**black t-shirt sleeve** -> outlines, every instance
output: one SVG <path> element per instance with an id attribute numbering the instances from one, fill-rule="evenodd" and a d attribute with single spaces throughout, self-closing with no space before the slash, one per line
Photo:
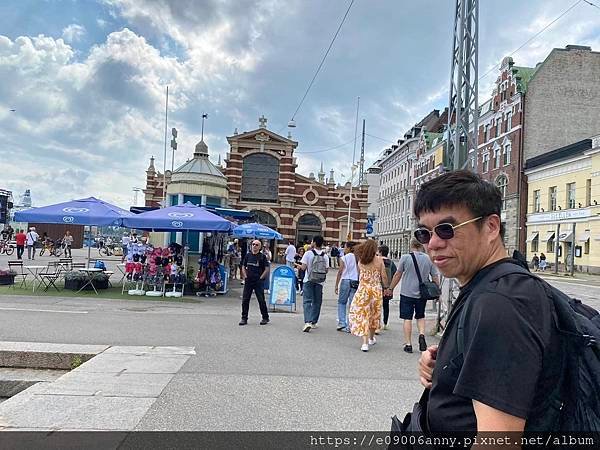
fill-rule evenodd
<path id="1" fill-rule="evenodd" d="M 509 297 L 497 292 L 485 292 L 471 299 L 464 332 L 465 340 L 464 361 L 454 389 L 454 394 L 476 400 L 491 407 L 521 418 L 526 418 L 532 406 L 536 387 L 541 371 L 545 338 L 542 324 L 536 318 L 536 309 L 545 307 L 543 297 L 534 292 L 527 298 Z M 538 318 L 542 311 L 537 310 Z"/>
<path id="2" fill-rule="evenodd" d="M 263 275 L 262 274 L 267 266 L 267 259 L 265 255 L 261 253 L 259 258 L 259 271 L 260 271 L 259 275 Z"/>

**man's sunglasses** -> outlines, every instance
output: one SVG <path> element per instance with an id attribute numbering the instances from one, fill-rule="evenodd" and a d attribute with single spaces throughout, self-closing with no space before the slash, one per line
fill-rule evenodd
<path id="1" fill-rule="evenodd" d="M 454 230 L 467 224 L 475 222 L 483 218 L 483 216 L 479 216 L 479 217 L 466 221 L 457 225 L 453 225 L 449 223 L 441 223 L 434 227 L 433 232 L 426 228 L 420 228 L 416 229 L 414 233 L 414 237 L 422 244 L 428 244 L 434 232 L 440 239 L 447 240 L 452 239 L 455 235 Z"/>
<path id="2" fill-rule="evenodd" d="M 260 243 L 252 243 L 252 246 L 260 246 Z"/>

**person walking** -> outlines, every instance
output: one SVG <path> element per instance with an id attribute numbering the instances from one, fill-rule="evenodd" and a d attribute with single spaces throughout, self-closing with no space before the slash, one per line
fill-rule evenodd
<path id="1" fill-rule="evenodd" d="M 329 258 L 323 248 L 323 237 L 318 235 L 313 238 L 312 247 L 309 251 L 306 251 L 301 261 L 301 269 L 305 271 L 303 294 L 303 303 L 304 323 L 303 332 L 309 332 L 312 328 L 316 328 L 320 314 L 322 302 L 323 290 L 323 286 L 329 266 Z"/>
<path id="2" fill-rule="evenodd" d="M 559 407 L 572 412 L 570 403 L 561 403 L 551 394 L 560 386 L 562 357 L 556 357 L 567 352 L 561 344 L 560 332 L 555 326 L 555 309 L 548 295 L 550 288 L 542 279 L 526 275 L 522 266 L 508 257 L 504 242 L 505 229 L 501 219 L 502 193 L 498 187 L 466 169 L 447 173 L 423 184 L 417 192 L 413 207 L 418 227 L 413 235 L 425 246 L 432 261 L 446 278 L 456 278 L 460 286 L 460 293 L 453 306 L 440 344 L 428 347 L 422 354 L 418 365 L 421 384 L 428 390 L 425 432 L 440 433 L 457 432 L 473 434 L 489 431 L 522 433 L 528 424 L 535 432 L 563 430 L 559 428 L 547 429 L 537 427 L 541 423 L 560 428 L 562 422 Z M 588 419 L 591 414 L 577 411 Z"/>
<path id="3" fill-rule="evenodd" d="M 303 284 L 305 275 L 305 271 L 302 268 L 301 261 L 305 253 L 304 248 L 300 246 L 295 257 L 295 266 L 297 270 L 296 285 L 296 290 L 300 292 L 300 295 L 303 295 Z"/>
<path id="4" fill-rule="evenodd" d="M 544 272 L 547 266 L 546 255 L 543 253 L 541 253 L 539 259 L 539 269 L 543 272 Z"/>
<path id="5" fill-rule="evenodd" d="M 337 331 L 343 331 L 350 332 L 347 319 L 347 312 L 349 304 L 351 304 L 359 284 L 359 275 L 356 257 L 352 251 L 356 243 L 351 241 L 346 243 L 346 253 L 344 257 L 340 258 L 335 287 L 335 294 L 338 295 L 338 316 Z"/>
<path id="6" fill-rule="evenodd" d="M 36 246 L 38 239 L 39 241 L 39 236 L 36 232 L 35 227 L 31 227 L 28 232 L 26 236 L 26 241 L 28 253 L 28 259 L 35 260 Z"/>
<path id="7" fill-rule="evenodd" d="M 26 235 L 22 229 L 17 229 L 17 232 L 15 238 L 16 242 L 17 254 L 17 259 L 22 260 L 23 252 L 24 254 L 24 250 L 26 243 L 26 239 L 27 241 Z"/>
<path id="8" fill-rule="evenodd" d="M 296 263 L 295 259 L 297 252 L 296 248 L 291 240 L 289 242 L 288 240 L 288 245 L 285 251 L 285 261 L 287 266 L 291 268 L 295 268 L 295 263 Z"/>
<path id="9" fill-rule="evenodd" d="M 423 253 L 424 249 L 420 242 L 416 239 L 412 238 L 410 244 L 410 253 L 403 255 L 400 259 L 397 271 L 393 278 L 387 294 L 392 294 L 395 287 L 402 278 L 402 283 L 400 293 L 400 317 L 403 321 L 405 344 L 403 350 L 408 353 L 413 353 L 412 342 L 412 324 L 413 318 L 416 319 L 419 335 L 418 339 L 420 351 L 425 351 L 427 346 L 424 334 L 425 332 L 425 309 L 427 299 L 421 298 L 419 275 L 416 274 L 418 269 L 421 278 L 425 280 L 431 277 L 432 281 L 439 286 L 439 278 L 437 270 L 430 259 L 427 254 Z"/>
<path id="10" fill-rule="evenodd" d="M 339 263 L 338 265 L 339 249 L 338 247 L 335 243 L 331 246 L 330 251 L 330 257 L 331 267 L 334 268 L 338 268 Z"/>
<path id="11" fill-rule="evenodd" d="M 74 239 L 69 230 L 67 230 L 63 238 L 62 243 L 65 249 L 65 257 L 70 258 L 72 258 L 72 254 L 71 252 Z"/>
<path id="12" fill-rule="evenodd" d="M 532 265 L 534 269 L 534 271 L 538 271 L 539 267 L 540 259 L 537 255 L 537 253 L 534 253 L 534 255 L 532 259 Z"/>
<path id="13" fill-rule="evenodd" d="M 389 253 L 389 247 L 386 245 L 381 245 L 379 248 L 379 254 L 383 259 L 385 269 L 388 281 L 388 285 L 383 285 L 383 329 L 388 330 L 389 312 L 389 303 L 393 296 L 389 292 L 389 287 L 392 280 L 397 270 L 395 263 L 388 257 Z"/>
<path id="14" fill-rule="evenodd" d="M 269 315 L 264 294 L 264 280 L 268 277 L 269 267 L 266 257 L 261 251 L 261 242 L 258 240 L 253 240 L 251 246 L 251 251 L 246 254 L 242 263 L 241 270 L 241 275 L 244 282 L 244 287 L 242 299 L 242 315 L 239 324 L 241 326 L 246 325 L 248 321 L 249 304 L 252 293 L 254 292 L 258 302 L 262 317 L 259 325 L 265 325 L 269 323 Z"/>
<path id="15" fill-rule="evenodd" d="M 122 238 L 121 237 L 122 254 L 121 263 L 125 263 L 124 262 L 127 256 L 129 241 L 130 243 L 130 237 L 128 233 L 124 231 Z"/>
<path id="16" fill-rule="evenodd" d="M 359 274 L 359 285 L 351 304 L 349 318 L 351 334 L 361 337 L 361 350 L 365 352 L 369 351 L 369 346 L 376 344 L 375 332 L 379 326 L 381 316 L 382 298 L 382 284 L 387 285 L 389 281 L 386 274 L 383 259 L 377 256 L 377 245 L 376 241 L 369 239 L 357 247 L 355 251 L 358 260 Z"/>

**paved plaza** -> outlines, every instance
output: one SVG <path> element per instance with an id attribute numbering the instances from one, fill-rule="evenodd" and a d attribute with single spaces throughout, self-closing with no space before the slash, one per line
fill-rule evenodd
<path id="1" fill-rule="evenodd" d="M 367 353 L 361 352 L 359 338 L 336 330 L 337 302 L 332 288 L 336 273 L 334 269 L 328 276 L 319 327 L 309 333 L 301 332 L 303 322 L 301 298 L 296 313 L 283 310 L 273 313 L 268 326 L 259 326 L 260 315 L 256 300 L 252 300 L 248 327 L 239 327 L 241 286 L 235 281 L 228 295 L 211 298 L 191 298 L 189 302 L 150 301 L 140 298 L 99 299 L 88 292 L 80 297 L 0 295 L 0 313 L 3 325 L 0 330 L 0 341 L 33 342 L 114 346 L 147 346 L 193 348 L 195 353 L 187 356 L 185 362 L 174 370 L 160 390 L 144 402 L 136 401 L 136 423 L 130 426 L 139 430 L 389 430 L 390 416 L 409 410 L 421 392 L 416 373 L 417 353 L 407 354 L 402 351 L 403 340 L 397 300 L 391 303 L 391 328 L 380 336 L 377 344 Z M 571 280 L 566 282 L 560 277 L 550 277 L 550 282 L 595 307 L 600 308 L 599 282 L 592 280 Z M 130 407 L 126 401 L 112 406 L 115 420 Z M 436 342 L 436 338 L 428 337 L 430 343 Z"/>

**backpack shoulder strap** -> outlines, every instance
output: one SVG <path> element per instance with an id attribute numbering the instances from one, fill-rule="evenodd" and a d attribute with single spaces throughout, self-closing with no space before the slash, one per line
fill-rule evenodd
<path id="1" fill-rule="evenodd" d="M 470 294 L 469 297 L 480 293 L 488 282 L 496 280 L 510 274 L 519 273 L 541 280 L 541 279 L 518 264 L 510 261 L 495 266 L 490 272 L 481 278 Z M 457 336 L 456 340 L 458 353 L 464 353 L 464 329 L 467 313 L 471 302 L 467 299 L 461 310 L 458 318 L 457 331 Z"/>
<path id="2" fill-rule="evenodd" d="M 416 273 L 418 278 L 419 284 L 421 284 L 423 283 L 419 268 L 416 258 L 413 252 L 410 252 L 411 258 L 412 258 Z"/>

